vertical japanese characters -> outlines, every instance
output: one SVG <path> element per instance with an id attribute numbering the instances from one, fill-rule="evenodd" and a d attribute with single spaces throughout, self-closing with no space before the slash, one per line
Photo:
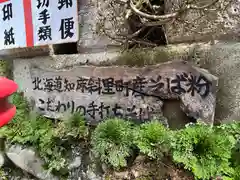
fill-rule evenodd
<path id="1" fill-rule="evenodd" d="M 0 0 L 0 26 L 1 32 L 0 36 L 1 40 L 0 49 L 20 48 L 25 47 L 30 47 L 42 45 L 59 44 L 64 43 L 77 42 L 79 38 L 78 33 L 79 26 L 78 25 L 78 14 L 77 10 L 78 0 Z"/>
<path id="2" fill-rule="evenodd" d="M 74 30 L 74 18 L 71 16 L 61 19 L 61 22 L 59 30 L 61 34 L 61 39 L 72 38 L 74 35 L 73 28 Z M 74 0 L 58 0 L 58 8 L 60 12 L 65 10 L 64 9 L 72 8 L 71 7 L 73 6 L 73 2 L 72 1 Z"/>
<path id="3" fill-rule="evenodd" d="M 61 42 L 58 40 L 64 40 L 73 38 L 74 36 L 76 26 L 74 20 L 77 15 L 77 13 L 74 14 L 70 13 L 75 7 L 73 7 L 73 0 L 57 0 L 53 1 L 47 0 L 37 0 L 37 2 L 36 6 L 38 10 L 38 14 L 37 18 L 38 22 L 37 25 L 42 24 L 38 28 L 37 32 L 38 40 L 41 44 L 51 41 L 56 41 Z M 55 36 L 57 35 L 52 33 L 59 33 L 60 36 Z M 57 37 L 61 38 L 59 39 L 53 39 Z M 55 16 L 55 18 L 52 17 Z M 58 21 L 60 22 L 55 22 Z"/>
<path id="4" fill-rule="evenodd" d="M 7 24 L 11 24 L 11 21 L 13 17 L 13 4 L 11 2 L 7 2 L 9 3 L 4 4 L 2 10 L 2 15 L 3 19 L 2 17 L 3 22 Z M 4 44 L 5 46 L 10 45 L 14 45 L 15 43 L 15 39 L 14 34 L 15 36 L 14 29 L 11 25 L 10 27 L 7 28 L 9 29 L 5 29 L 3 33 L 4 33 Z"/>
<path id="5" fill-rule="evenodd" d="M 41 41 L 52 40 L 52 29 L 50 23 L 50 19 L 51 17 L 49 11 L 49 0 L 38 0 L 37 3 L 37 7 L 40 12 L 38 14 L 38 21 L 40 21 L 42 25 L 42 26 L 39 27 L 37 31 L 38 31 L 38 40 Z"/>

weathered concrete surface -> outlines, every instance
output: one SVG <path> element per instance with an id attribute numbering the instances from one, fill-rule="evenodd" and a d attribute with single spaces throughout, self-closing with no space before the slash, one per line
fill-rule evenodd
<path id="1" fill-rule="evenodd" d="M 179 18 L 183 21 L 175 20 L 166 24 L 166 35 L 168 39 L 169 43 L 185 43 L 189 42 L 210 41 L 214 39 L 239 40 L 239 32 L 240 6 L 240 1 L 238 0 L 228 1 L 230 0 L 220 0 L 209 8 L 213 10 L 203 11 L 197 10 L 191 10 L 186 13 Z M 181 8 L 188 1 L 178 0 L 169 0 L 165 2 L 165 14 L 167 14 L 175 12 Z M 195 0 L 196 4 L 195 5 L 199 7 L 209 4 L 215 0 Z"/>
<path id="2" fill-rule="evenodd" d="M 81 52 L 89 52 L 91 53 L 96 52 L 103 51 L 109 47 L 109 45 L 113 45 L 114 43 L 108 37 L 103 35 L 99 35 L 97 24 L 99 16 L 97 12 L 98 8 L 97 6 L 97 2 L 95 2 L 92 0 L 78 0 L 79 10 L 79 16 L 80 34 L 80 38 L 78 44 L 78 51 Z"/>
<path id="3" fill-rule="evenodd" d="M 204 48 L 199 48 L 196 53 L 199 54 L 195 57 L 198 58 L 202 67 L 209 69 L 213 74 L 219 77 L 219 89 L 217 95 L 217 100 L 216 113 L 215 118 L 216 122 L 225 122 L 235 120 L 240 120 L 240 70 L 239 72 L 240 64 L 240 43 L 225 43 L 209 47 L 208 49 Z"/>
<path id="4" fill-rule="evenodd" d="M 44 56 L 49 55 L 50 50 L 49 47 L 50 46 L 39 46 L 37 47 L 21 48 L 10 49 L 0 50 L 0 59 L 4 59 L 4 60 L 8 59 L 17 58 L 28 58 L 38 56 Z"/>
<path id="5" fill-rule="evenodd" d="M 162 117 L 162 99 L 180 99 L 182 103 L 181 107 L 186 114 L 196 119 L 200 119 L 210 124 L 213 124 L 216 95 L 217 78 L 199 68 L 194 67 L 185 61 L 173 61 L 141 68 L 121 66 L 100 67 L 92 66 L 76 66 L 67 70 L 50 68 L 45 64 L 50 58 L 46 58 L 35 62 L 24 60 L 14 61 L 15 70 L 14 75 L 15 81 L 19 82 L 20 90 L 24 91 L 26 96 L 31 99 L 39 112 L 44 115 L 51 118 L 59 118 L 64 117 L 68 113 L 82 112 L 91 123 L 95 123 L 103 119 L 108 116 L 116 116 L 144 121 L 152 119 L 158 119 Z M 24 63 L 26 67 L 21 67 Z"/>
<path id="6" fill-rule="evenodd" d="M 72 67 L 84 63 L 88 60 L 89 63 L 98 66 L 102 64 L 103 62 L 111 65 L 114 64 L 131 64 L 142 65 L 158 63 L 162 61 L 161 57 L 166 58 L 164 57 L 168 56 L 167 60 L 176 59 L 185 59 L 198 64 L 202 67 L 209 70 L 215 76 L 219 77 L 219 81 L 215 117 L 216 122 L 225 122 L 240 119 L 240 82 L 240 73 L 239 69 L 240 65 L 240 43 L 233 42 L 231 43 L 222 43 L 220 42 L 215 45 L 201 43 L 188 45 L 189 44 L 183 44 L 168 46 L 165 48 L 160 48 L 149 50 L 148 53 L 142 49 L 142 54 L 138 52 L 137 54 L 131 53 L 123 58 L 116 58 L 121 54 L 112 52 L 91 54 L 87 54 L 67 56 L 53 56 L 50 61 L 44 61 L 45 65 L 52 68 L 61 69 L 65 67 Z M 14 73 L 19 73 L 19 77 L 16 79 L 21 88 L 28 78 L 26 75 L 27 69 L 25 61 L 17 59 L 15 61 Z M 32 59 L 29 61 L 34 62 L 41 61 L 42 57 Z M 135 57 L 137 61 L 128 62 Z M 155 53 L 160 49 L 160 53 Z M 156 56 L 159 61 L 156 61 Z M 140 60 L 139 64 L 136 63 Z M 136 55 L 140 54 L 139 57 Z"/>
<path id="7" fill-rule="evenodd" d="M 11 161 L 18 167 L 27 172 L 31 174 L 37 178 L 43 180 L 57 180 L 59 179 L 55 177 L 46 170 L 43 168 L 44 162 L 38 157 L 36 152 L 32 149 L 24 148 L 22 146 L 18 145 L 13 145 L 7 150 L 6 154 Z"/>

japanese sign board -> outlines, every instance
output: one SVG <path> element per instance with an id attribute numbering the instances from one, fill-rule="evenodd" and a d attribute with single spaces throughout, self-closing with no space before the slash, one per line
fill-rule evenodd
<path id="1" fill-rule="evenodd" d="M 163 114 L 164 100 L 181 99 L 181 107 L 186 114 L 195 119 L 201 119 L 207 122 L 213 123 L 216 98 L 215 92 L 216 86 L 215 76 L 212 75 L 199 68 L 193 66 L 189 63 L 182 61 L 178 62 L 167 62 L 162 64 L 140 68 L 134 68 L 123 66 L 109 66 L 105 67 L 87 66 L 75 66 L 70 69 L 56 69 L 47 65 L 46 60 L 52 63 L 52 59 L 43 58 L 36 61 L 18 60 L 14 61 L 14 65 L 15 69 L 14 74 L 15 81 L 19 84 L 20 89 L 29 100 L 31 107 L 41 114 L 49 118 L 60 119 L 67 118 L 72 114 L 79 113 L 84 115 L 89 123 L 95 124 L 110 117 L 115 117 L 133 120 L 136 122 L 143 122 L 155 119 L 162 119 Z M 25 62 L 26 69 L 22 69 Z"/>
<path id="2" fill-rule="evenodd" d="M 24 47 L 30 47 L 51 44 L 57 44 L 71 42 L 76 42 L 78 39 L 78 24 L 77 1 L 75 0 L 0 0 L 0 49 L 6 49 Z"/>

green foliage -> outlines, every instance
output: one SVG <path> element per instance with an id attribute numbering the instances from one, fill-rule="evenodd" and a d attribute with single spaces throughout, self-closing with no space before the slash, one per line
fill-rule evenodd
<path id="1" fill-rule="evenodd" d="M 8 180 L 8 178 L 3 169 L 0 169 L 0 174 L 1 180 Z"/>
<path id="2" fill-rule="evenodd" d="M 20 127 L 22 127 L 26 119 L 28 118 L 29 114 L 29 110 L 27 100 L 19 93 L 14 93 L 10 98 L 11 103 L 13 103 L 16 107 L 17 111 L 16 114 L 11 122 L 6 126 L 0 128 L 0 135 L 3 136 L 10 137 L 14 137 L 15 135 L 18 131 L 16 133 L 15 129 L 18 130 L 19 130 Z"/>
<path id="3" fill-rule="evenodd" d="M 230 161 L 232 149 L 234 148 L 236 142 L 233 136 L 222 132 L 216 131 L 212 128 L 206 125 L 200 124 L 192 126 L 188 126 L 184 129 L 177 131 L 175 135 L 175 139 L 172 144 L 173 155 L 173 159 L 175 162 L 184 164 L 184 167 L 189 170 L 192 171 L 196 178 L 203 179 L 209 179 L 218 175 L 230 174 L 234 171 L 230 166 Z"/>
<path id="4" fill-rule="evenodd" d="M 11 71 L 10 67 L 10 63 L 6 60 L 0 60 L 0 76 L 8 77 L 12 74 L 10 74 Z"/>
<path id="5" fill-rule="evenodd" d="M 140 152 L 150 157 L 151 158 L 156 159 L 162 158 L 165 154 L 169 152 L 171 138 L 170 131 L 162 125 L 159 121 L 155 120 L 145 124 L 143 124 L 139 127 L 135 128 L 135 131 L 134 142 L 136 145 L 140 150 Z"/>
<path id="6" fill-rule="evenodd" d="M 208 179 L 213 178 L 219 175 L 225 180 L 240 180 L 240 123 L 235 122 L 212 127 L 202 124 L 190 125 L 183 129 L 174 131 L 169 130 L 157 121 L 148 122 L 139 126 L 134 126 L 128 121 L 117 119 L 109 119 L 99 124 L 94 131 L 91 138 L 92 151 L 96 157 L 100 159 L 103 163 L 110 165 L 116 169 L 127 166 L 127 160 L 133 153 L 133 149 L 137 147 L 142 154 L 154 159 L 159 159 L 166 155 L 172 155 L 173 161 L 191 171 L 197 179 Z M 17 113 L 13 120 L 7 125 L 0 129 L 0 136 L 6 136 L 10 142 L 34 147 L 38 151 L 40 156 L 45 160 L 47 167 L 51 171 L 63 172 L 67 165 L 66 154 L 67 150 L 70 146 L 71 140 L 83 140 L 86 142 L 89 135 L 89 130 L 85 123 L 84 117 L 79 114 L 75 114 L 67 120 L 58 123 L 54 123 L 50 120 L 42 116 L 34 115 L 30 114 L 27 102 L 19 92 L 12 96 L 12 102 L 17 106 Z"/>
<path id="7" fill-rule="evenodd" d="M 82 117 L 79 115 L 75 115 L 67 122 L 62 122 L 55 124 L 50 120 L 42 116 L 34 115 L 29 113 L 28 103 L 21 93 L 17 93 L 12 96 L 12 103 L 16 105 L 17 109 L 17 112 L 13 120 L 6 126 L 0 128 L 0 136 L 6 136 L 8 140 L 12 143 L 16 143 L 24 145 L 33 146 L 37 150 L 39 154 L 45 161 L 49 170 L 59 171 L 67 166 L 67 163 L 65 159 L 66 148 L 60 143 L 61 139 L 68 138 L 65 136 L 69 136 L 69 134 L 75 137 L 82 137 L 86 135 L 86 127 Z M 70 134 L 71 128 L 73 133 Z"/>
<path id="8" fill-rule="evenodd" d="M 110 119 L 103 122 L 98 125 L 93 133 L 91 143 L 93 148 L 93 154 L 103 162 L 111 165 L 115 168 L 117 169 L 123 167 L 125 167 L 127 164 L 126 158 L 130 156 L 133 144 L 133 140 L 131 124 L 130 122 L 119 119 Z"/>
<path id="9" fill-rule="evenodd" d="M 240 137 L 240 123 L 235 121 L 233 121 L 233 122 L 225 124 L 221 124 L 220 126 L 216 126 L 215 129 L 216 131 L 220 131 L 224 133 L 227 133 L 228 135 L 232 135 L 237 139 L 239 139 Z"/>
<path id="10" fill-rule="evenodd" d="M 240 179 L 240 165 L 236 166 L 234 169 L 233 178 L 231 179 L 238 180 Z"/>
<path id="11" fill-rule="evenodd" d="M 215 126 L 215 131 L 219 132 L 220 133 L 225 134 L 228 136 L 230 135 L 234 137 L 235 138 L 237 143 L 236 143 L 234 148 L 232 150 L 232 156 L 230 160 L 231 166 L 232 168 L 233 166 L 234 170 L 231 177 L 235 180 L 236 180 L 240 179 L 240 123 L 235 121 L 232 121 L 234 122 L 223 124 L 222 124 L 219 126 Z"/>
<path id="12" fill-rule="evenodd" d="M 67 137 L 71 137 L 81 139 L 86 139 L 86 138 L 88 135 L 88 129 L 85 123 L 85 119 L 84 118 L 81 114 L 77 113 L 75 113 L 68 119 L 63 121 L 58 124 L 58 127 L 56 131 L 57 136 L 61 138 Z"/>
<path id="13" fill-rule="evenodd" d="M 137 126 L 133 128 L 126 121 L 117 119 L 112 119 L 99 124 L 95 131 L 92 138 L 93 152 L 103 162 L 111 165 L 116 168 L 119 168 L 127 165 L 126 158 L 131 155 L 131 149 L 134 145 L 137 146 L 140 152 L 154 159 L 159 159 L 165 155 L 171 154 L 174 162 L 184 166 L 184 168 L 192 172 L 196 179 L 211 179 L 220 176 L 225 180 L 236 180 L 240 179 L 239 173 L 240 161 L 239 148 L 236 144 L 239 131 L 237 130 L 238 124 L 228 126 L 224 124 L 224 128 L 219 126 L 213 128 L 207 125 L 198 123 L 194 125 L 189 125 L 184 129 L 173 131 L 166 128 L 157 121 L 154 121 Z M 135 133 L 131 133 L 132 130 Z"/>

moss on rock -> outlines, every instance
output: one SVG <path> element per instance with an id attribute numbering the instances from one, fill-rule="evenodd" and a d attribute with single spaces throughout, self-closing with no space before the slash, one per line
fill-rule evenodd
<path id="1" fill-rule="evenodd" d="M 4 60 L 0 60 L 0 76 L 2 76 L 9 77 L 10 75 L 11 70 L 9 69 L 11 69 L 10 64 L 8 61 Z"/>
<path id="2" fill-rule="evenodd" d="M 194 48 L 194 46 L 190 45 L 177 45 L 173 46 L 162 46 L 154 48 L 137 48 L 125 51 L 120 53 L 118 57 L 114 61 L 110 60 L 106 61 L 100 63 L 101 66 L 121 65 L 126 65 L 131 67 L 135 66 L 136 67 L 142 67 L 148 65 L 154 65 L 160 63 L 162 63 L 173 60 L 192 60 L 192 48 Z"/>

